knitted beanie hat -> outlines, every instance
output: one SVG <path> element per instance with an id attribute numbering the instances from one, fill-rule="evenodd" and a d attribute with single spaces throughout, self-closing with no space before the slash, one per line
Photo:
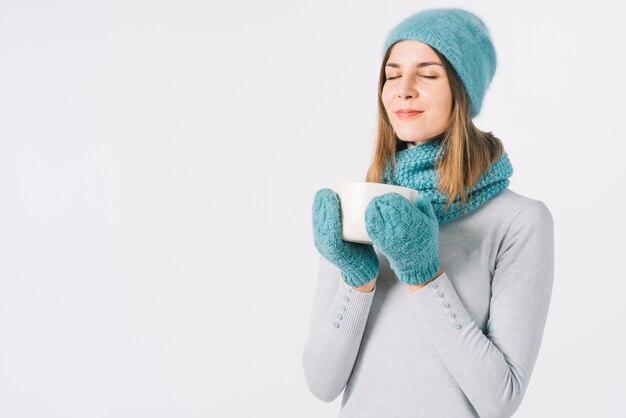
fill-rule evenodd
<path id="1" fill-rule="evenodd" d="M 457 8 L 437 8 L 422 11 L 412 15 L 399 23 L 388 35 L 383 47 L 383 56 L 394 42 L 401 40 L 417 40 L 425 43 L 434 48 L 444 55 L 452 65 L 462 81 L 471 101 L 471 118 L 476 117 L 480 112 L 484 95 L 495 73 L 497 58 L 488 30 L 482 20 L 473 13 Z"/>

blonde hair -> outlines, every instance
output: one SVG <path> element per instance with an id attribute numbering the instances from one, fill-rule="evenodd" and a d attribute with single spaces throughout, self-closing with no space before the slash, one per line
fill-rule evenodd
<path id="1" fill-rule="evenodd" d="M 446 131 L 440 135 L 446 149 L 442 159 L 440 147 L 436 160 L 436 167 L 439 177 L 438 190 L 446 194 L 446 209 L 459 197 L 463 205 L 465 205 L 467 191 L 479 178 L 505 151 L 502 142 L 491 133 L 479 130 L 473 123 L 471 116 L 471 102 L 461 80 L 448 60 L 437 50 L 431 47 L 442 61 L 449 81 L 452 94 L 451 122 Z M 365 181 L 370 182 L 383 183 L 384 170 L 390 159 L 395 170 L 395 153 L 407 148 L 407 143 L 397 138 L 390 122 L 382 101 L 382 91 L 385 80 L 385 67 L 394 44 L 388 48 L 381 65 L 379 76 L 377 138 L 373 159 L 367 172 Z"/>

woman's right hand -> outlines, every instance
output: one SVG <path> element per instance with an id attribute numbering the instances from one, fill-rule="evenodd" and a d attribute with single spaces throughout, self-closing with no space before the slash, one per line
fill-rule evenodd
<path id="1" fill-rule="evenodd" d="M 321 255 L 340 269 L 342 278 L 352 287 L 361 287 L 376 278 L 379 273 L 379 261 L 372 245 L 359 243 L 347 242 L 342 239 L 341 210 L 339 199 L 334 190 L 323 188 L 316 193 L 313 204 L 313 229 L 315 246 Z"/>

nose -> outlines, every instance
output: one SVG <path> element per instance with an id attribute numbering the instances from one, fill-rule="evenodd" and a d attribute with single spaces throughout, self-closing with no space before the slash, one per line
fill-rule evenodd
<path id="1" fill-rule="evenodd" d="M 409 78 L 404 78 L 403 76 L 401 83 L 399 83 L 397 92 L 396 93 L 398 98 L 403 99 L 408 99 L 413 98 L 417 96 L 417 90 Z"/>

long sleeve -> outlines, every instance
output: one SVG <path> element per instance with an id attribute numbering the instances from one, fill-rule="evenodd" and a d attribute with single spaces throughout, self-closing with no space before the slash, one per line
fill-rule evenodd
<path id="1" fill-rule="evenodd" d="M 314 298 L 308 337 L 303 350 L 303 368 L 309 389 L 313 395 L 325 402 L 331 402 L 339 396 L 345 387 L 352 371 L 359 349 L 375 291 L 367 293 L 356 291 L 341 279 L 339 269 L 320 256 L 319 261 L 319 276 Z"/>
<path id="2" fill-rule="evenodd" d="M 481 417 L 509 417 L 517 410 L 523 398 L 538 355 L 550 303 L 554 271 L 554 231 L 553 220 L 549 210 L 541 201 L 535 201 L 521 210 L 511 223 L 498 251 L 491 286 L 491 295 L 486 333 L 485 335 L 469 315 L 445 272 L 420 290 L 408 295 L 414 311 L 426 330 L 441 359 L 458 385 Z"/>

